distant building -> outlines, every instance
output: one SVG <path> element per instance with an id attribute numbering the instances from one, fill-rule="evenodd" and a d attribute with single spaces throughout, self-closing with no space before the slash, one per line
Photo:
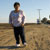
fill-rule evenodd
<path id="1" fill-rule="evenodd" d="M 37 24 L 40 24 L 40 20 L 38 18 L 37 20 Z"/>

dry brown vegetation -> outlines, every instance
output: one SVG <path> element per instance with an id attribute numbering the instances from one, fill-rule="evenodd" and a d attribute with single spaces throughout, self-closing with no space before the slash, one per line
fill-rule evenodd
<path id="1" fill-rule="evenodd" d="M 25 34 L 27 42 L 28 45 L 26 47 L 21 44 L 21 47 L 18 48 L 14 45 L 16 45 L 16 42 L 14 37 L 13 28 L 11 27 L 7 24 L 0 24 L 0 50 L 50 50 L 50 27 L 40 24 L 42 25 L 39 25 L 35 24 L 27 25 L 23 26 L 25 27 Z M 20 39 L 20 41 L 21 41 L 21 40 Z"/>

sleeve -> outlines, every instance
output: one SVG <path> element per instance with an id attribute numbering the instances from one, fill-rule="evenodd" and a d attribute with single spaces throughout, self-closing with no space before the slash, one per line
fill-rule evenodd
<path id="1" fill-rule="evenodd" d="M 23 24 L 25 24 L 25 13 L 23 12 L 22 23 Z"/>
<path id="2" fill-rule="evenodd" d="M 10 12 L 9 19 L 9 24 L 12 24 L 12 21 L 11 14 Z"/>

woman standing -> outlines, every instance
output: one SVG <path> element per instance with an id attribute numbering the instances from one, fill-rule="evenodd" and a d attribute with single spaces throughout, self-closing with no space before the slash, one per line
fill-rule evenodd
<path id="1" fill-rule="evenodd" d="M 19 47 L 20 45 L 20 43 L 19 38 L 20 40 L 19 35 L 20 35 L 22 42 L 22 44 L 26 46 L 27 44 L 26 43 L 24 30 L 25 18 L 25 16 L 22 10 L 18 9 L 20 8 L 20 3 L 16 2 L 15 1 L 14 6 L 15 10 L 11 11 L 11 12 L 9 16 L 9 25 L 10 23 L 14 30 L 14 33 L 16 41 L 16 46 Z"/>

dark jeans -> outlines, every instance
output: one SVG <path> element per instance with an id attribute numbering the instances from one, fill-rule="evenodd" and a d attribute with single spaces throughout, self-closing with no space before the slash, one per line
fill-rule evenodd
<path id="1" fill-rule="evenodd" d="M 19 45 L 20 41 L 19 35 L 20 35 L 23 45 L 25 41 L 26 42 L 25 38 L 24 27 L 25 26 L 21 26 L 17 27 L 13 27 L 14 29 L 14 33 L 17 45 L 18 43 Z"/>

